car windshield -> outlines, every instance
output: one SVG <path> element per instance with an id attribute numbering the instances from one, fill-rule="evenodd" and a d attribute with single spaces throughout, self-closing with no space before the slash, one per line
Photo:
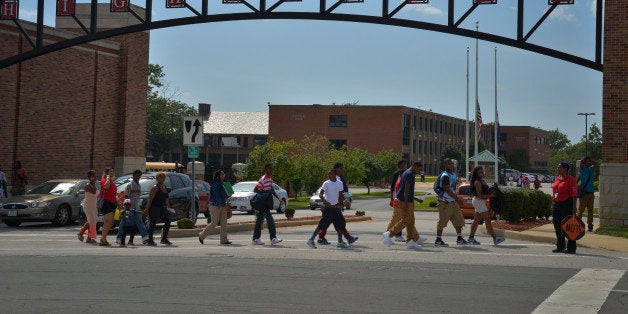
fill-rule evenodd
<path id="1" fill-rule="evenodd" d="M 257 184 L 257 182 L 252 182 L 242 183 L 243 182 L 233 185 L 233 188 L 234 192 L 253 192 L 255 187 Z"/>
<path id="2" fill-rule="evenodd" d="M 470 195 L 470 185 L 464 185 L 460 187 L 458 194 L 461 195 Z"/>
<path id="3" fill-rule="evenodd" d="M 141 189 L 141 193 L 144 194 L 149 194 L 152 187 L 156 184 L 156 180 L 152 177 L 142 177 L 139 182 Z M 125 190 L 127 186 L 131 181 L 132 180 L 125 180 L 127 181 L 117 186 L 119 192 Z"/>
<path id="4" fill-rule="evenodd" d="M 71 194 L 76 184 L 75 182 L 47 182 L 38 186 L 31 190 L 28 194 L 44 194 L 63 195 L 67 195 Z"/>

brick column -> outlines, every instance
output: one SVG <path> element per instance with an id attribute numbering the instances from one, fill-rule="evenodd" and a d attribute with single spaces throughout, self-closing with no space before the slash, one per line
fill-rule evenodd
<path id="1" fill-rule="evenodd" d="M 602 152 L 603 162 L 601 166 L 600 181 L 600 226 L 619 226 L 628 227 L 628 130 L 625 125 L 628 120 L 628 104 L 626 100 L 628 64 L 628 48 L 626 44 L 626 38 L 628 38 L 628 22 L 626 18 L 628 14 L 628 1 L 605 1 L 604 44 L 603 103 L 603 137 Z"/>

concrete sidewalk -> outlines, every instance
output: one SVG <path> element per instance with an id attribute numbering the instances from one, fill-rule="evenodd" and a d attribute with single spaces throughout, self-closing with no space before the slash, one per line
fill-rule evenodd
<path id="1" fill-rule="evenodd" d="M 507 239 L 514 239 L 528 241 L 540 242 L 554 244 L 556 243 L 556 238 L 553 224 L 548 224 L 541 226 L 524 231 L 513 231 L 494 228 L 496 235 L 504 237 Z M 584 237 L 577 241 L 577 245 L 583 247 L 616 251 L 623 252 L 628 252 L 628 239 L 624 238 L 604 235 L 599 235 L 591 232 L 587 232 Z M 485 228 L 481 229 L 485 234 L 486 232 Z"/>

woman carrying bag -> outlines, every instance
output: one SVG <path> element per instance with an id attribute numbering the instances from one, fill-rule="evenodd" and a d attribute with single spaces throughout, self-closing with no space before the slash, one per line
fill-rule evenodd
<path id="1" fill-rule="evenodd" d="M 199 235 L 198 239 L 201 244 L 204 244 L 204 239 L 208 236 L 210 232 L 220 224 L 220 244 L 227 245 L 232 243 L 227 238 L 227 219 L 230 218 L 228 215 L 230 211 L 229 205 L 227 203 L 227 199 L 229 196 L 224 186 L 225 173 L 221 170 L 215 172 L 212 184 L 210 190 L 210 204 L 209 208 L 211 221 Z"/>

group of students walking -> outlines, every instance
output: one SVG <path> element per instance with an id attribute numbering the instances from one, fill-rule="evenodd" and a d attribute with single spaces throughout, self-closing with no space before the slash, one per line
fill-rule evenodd
<path id="1" fill-rule="evenodd" d="M 494 196 L 496 186 L 490 187 L 484 179 L 483 167 L 475 167 L 470 178 L 472 201 L 475 211 L 468 239 L 464 239 L 462 232 L 465 222 L 459 206 L 460 199 L 456 195 L 458 181 L 453 160 L 444 159 L 445 169 L 438 177 L 433 187 L 438 198 L 437 205 L 439 216 L 434 247 L 449 247 L 442 237 L 444 228 L 451 222 L 457 233 L 456 245 L 481 245 L 474 237 L 479 225 L 483 220 L 495 246 L 506 240 L 495 234 L 486 200 Z M 116 242 L 124 246 L 128 228 L 136 227 L 145 245 L 155 245 L 153 234 L 158 219 L 164 222 L 161 244 L 172 245 L 168 238 L 171 211 L 165 186 L 165 173 L 159 172 L 156 176 L 156 183 L 151 189 L 145 209 L 141 209 L 141 188 L 138 184 L 143 172 L 136 170 L 133 174 L 133 180 L 126 187 L 120 225 Z M 577 180 L 568 174 L 569 164 L 562 162 L 558 165 L 558 176 L 552 187 L 552 212 L 557 241 L 554 252 L 572 254 L 576 252 L 576 241 L 566 240 L 560 229 L 560 220 L 569 215 L 578 215 L 581 219 L 584 209 L 588 210 L 588 230 L 593 230 L 592 208 L 593 190 L 592 178 L 594 161 L 586 156 L 581 162 L 578 178 L 582 186 L 581 195 L 577 195 Z M 414 203 L 423 203 L 423 198 L 415 197 L 415 177 L 422 172 L 422 162 L 414 162 L 411 167 L 406 169 L 407 161 L 401 160 L 391 182 L 391 205 L 393 213 L 386 230 L 382 235 L 384 245 L 391 246 L 396 242 L 405 241 L 408 249 L 413 250 L 420 249 L 427 238 L 421 236 L 415 226 Z M 316 228 L 305 244 L 314 250 L 318 245 L 330 245 L 325 237 L 327 229 L 333 224 L 336 231 L 338 248 L 347 248 L 359 239 L 348 232 L 342 209 L 350 206 L 348 188 L 343 176 L 344 168 L 342 163 L 336 163 L 328 173 L 328 179 L 322 184 L 319 196 L 323 203 L 322 216 Z M 113 224 L 113 214 L 117 207 L 116 199 L 117 189 L 114 172 L 111 168 L 106 168 L 100 181 L 100 192 L 96 186 L 96 173 L 92 169 L 87 174 L 89 181 L 85 188 L 85 199 L 83 205 L 87 220 L 77 234 L 79 241 L 84 241 L 84 234 L 88 233 L 86 243 L 96 243 L 97 218 L 99 208 L 103 216 L 103 231 L 98 245 L 109 246 L 107 235 Z M 283 241 L 276 234 L 275 223 L 270 211 L 273 207 L 273 197 L 280 199 L 274 190 L 272 176 L 273 167 L 270 163 L 264 166 L 265 172 L 253 189 L 261 205 L 257 208 L 256 219 L 252 240 L 252 245 L 264 245 L 261 236 L 262 224 L 266 220 L 272 246 Z M 224 186 L 225 173 L 217 170 L 211 184 L 209 209 L 212 220 L 198 236 L 198 240 L 202 245 L 212 230 L 220 226 L 220 244 L 225 245 L 231 244 L 227 237 L 227 220 L 230 209 L 227 200 L 229 196 Z M 147 229 L 141 216 L 149 214 L 150 223 Z M 581 197 L 580 210 L 576 212 L 576 197 Z M 405 227 L 406 239 L 401 235 Z M 134 243 L 132 235 L 128 243 Z"/>

